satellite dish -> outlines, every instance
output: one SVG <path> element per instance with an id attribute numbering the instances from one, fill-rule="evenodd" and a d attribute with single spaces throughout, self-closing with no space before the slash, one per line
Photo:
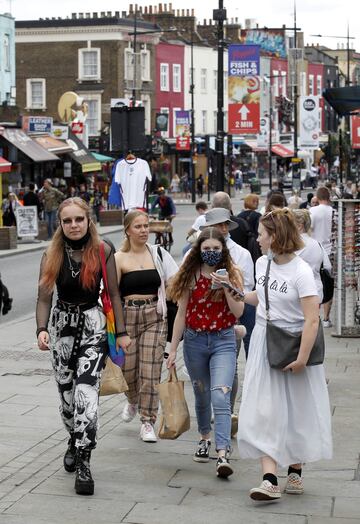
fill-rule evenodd
<path id="1" fill-rule="evenodd" d="M 75 92 L 65 92 L 60 98 L 58 104 L 58 112 L 61 122 L 70 122 L 72 119 L 72 106 L 78 103 L 79 97 Z"/>

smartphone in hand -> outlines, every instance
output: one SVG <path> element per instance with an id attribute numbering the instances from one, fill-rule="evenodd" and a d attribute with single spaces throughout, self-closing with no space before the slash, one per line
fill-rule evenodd
<path id="1" fill-rule="evenodd" d="M 216 274 L 221 276 L 225 276 L 227 273 L 226 269 L 225 268 L 221 268 L 221 269 L 216 270 Z M 211 289 L 220 289 L 222 286 L 212 282 Z"/>
<path id="2" fill-rule="evenodd" d="M 245 297 L 245 293 L 239 289 L 226 282 L 225 281 L 222 285 L 222 287 L 229 289 L 232 292 L 236 294 L 236 295 L 242 299 Z"/>

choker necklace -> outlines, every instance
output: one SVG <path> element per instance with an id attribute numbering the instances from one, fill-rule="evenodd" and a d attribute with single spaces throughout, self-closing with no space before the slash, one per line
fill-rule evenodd
<path id="1" fill-rule="evenodd" d="M 69 238 L 62 232 L 63 239 L 66 247 L 70 248 L 72 251 L 79 250 L 84 250 L 85 246 L 90 238 L 90 234 L 89 230 L 88 230 L 85 235 L 81 238 L 77 240 L 73 240 Z"/>

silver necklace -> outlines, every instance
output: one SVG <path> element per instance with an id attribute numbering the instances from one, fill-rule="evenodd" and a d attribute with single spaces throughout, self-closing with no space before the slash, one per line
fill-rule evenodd
<path id="1" fill-rule="evenodd" d="M 74 279 L 80 274 L 81 268 L 80 266 L 81 264 L 82 263 L 78 263 L 72 259 L 71 260 L 71 256 L 73 252 L 72 248 L 66 246 L 66 252 L 68 260 L 69 266 L 69 268 L 71 272 L 72 278 Z M 73 261 L 75 265 L 76 264 L 77 268 L 73 266 Z M 80 250 L 83 251 L 83 249 Z"/>

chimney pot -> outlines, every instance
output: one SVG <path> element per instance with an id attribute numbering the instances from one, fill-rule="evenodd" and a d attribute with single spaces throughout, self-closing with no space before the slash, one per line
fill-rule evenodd
<path id="1" fill-rule="evenodd" d="M 116 18 L 120 18 L 120 12 L 119 11 L 115 11 L 115 16 Z"/>
<path id="2" fill-rule="evenodd" d="M 189 17 L 190 15 L 190 11 L 188 8 L 186 11 L 186 16 Z"/>
<path id="3" fill-rule="evenodd" d="M 194 17 L 195 16 L 194 11 L 194 9 L 191 9 L 191 16 Z"/>
<path id="4" fill-rule="evenodd" d="M 181 16 L 184 17 L 185 15 L 185 9 L 182 9 L 181 12 Z"/>
<path id="5" fill-rule="evenodd" d="M 163 11 L 163 8 L 162 3 L 159 3 L 158 8 L 159 13 L 160 15 Z"/>
<path id="6" fill-rule="evenodd" d="M 133 14 L 133 4 L 129 4 L 129 14 Z"/>
<path id="7" fill-rule="evenodd" d="M 104 18 L 105 16 L 105 12 L 101 12 L 100 14 L 101 18 Z"/>
<path id="8" fill-rule="evenodd" d="M 78 13 L 79 19 L 83 19 L 84 18 L 84 14 L 83 13 L 79 13 L 79 15 Z"/>
<path id="9" fill-rule="evenodd" d="M 93 18 L 98 18 L 98 13 L 97 12 L 93 12 Z"/>
<path id="10" fill-rule="evenodd" d="M 76 13 L 72 13 L 71 15 L 71 19 L 77 19 L 77 14 Z"/>
<path id="11" fill-rule="evenodd" d="M 86 13 L 85 15 L 87 19 L 90 19 L 91 17 L 91 13 Z"/>

